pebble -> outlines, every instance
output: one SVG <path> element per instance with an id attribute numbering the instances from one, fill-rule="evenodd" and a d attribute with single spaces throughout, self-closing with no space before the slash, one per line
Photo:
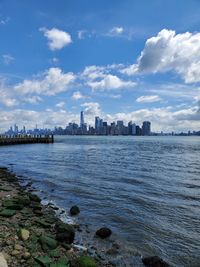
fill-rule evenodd
<path id="1" fill-rule="evenodd" d="M 20 232 L 20 236 L 23 241 L 25 241 L 29 239 L 30 233 L 29 231 L 25 229 L 21 229 Z"/>
<path id="2" fill-rule="evenodd" d="M 11 253 L 12 256 L 15 256 L 19 254 L 21 252 L 18 250 L 13 250 Z"/>
<path id="3" fill-rule="evenodd" d="M 19 245 L 20 244 L 15 244 L 14 249 L 17 250 L 23 250 L 23 246 Z"/>
<path id="4" fill-rule="evenodd" d="M 23 255 L 24 260 L 25 259 L 29 259 L 31 255 L 29 252 L 25 252 Z"/>

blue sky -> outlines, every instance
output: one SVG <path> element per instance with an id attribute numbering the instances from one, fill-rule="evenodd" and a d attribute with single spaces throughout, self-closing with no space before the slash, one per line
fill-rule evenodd
<path id="1" fill-rule="evenodd" d="M 0 0 L 0 31 L 1 35 L 0 48 L 0 132 L 15 123 L 33 128 L 37 123 L 40 127 L 64 126 L 71 121 L 79 122 L 79 114 L 81 110 L 85 110 L 85 119 L 90 124 L 94 124 L 94 116 L 98 115 L 110 122 L 114 120 L 122 119 L 126 122 L 131 120 L 139 125 L 144 120 L 151 120 L 153 131 L 177 131 L 200 130 L 200 27 L 200 2 L 196 0 L 170 0 L 166 1 L 156 0 L 149 1 L 115 0 L 106 1 L 88 0 L 46 0 L 42 1 L 36 0 Z"/>

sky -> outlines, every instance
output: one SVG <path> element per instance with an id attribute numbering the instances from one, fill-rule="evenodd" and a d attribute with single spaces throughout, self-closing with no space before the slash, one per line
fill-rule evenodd
<path id="1" fill-rule="evenodd" d="M 143 121 L 148 120 L 152 122 L 152 131 L 177 132 L 200 129 L 200 0 L 194 0 L 100 0 L 19 0 L 0 0 L 0 133 L 16 123 L 21 127 L 34 128 L 36 124 L 40 127 L 53 129 L 56 125 L 64 127 L 70 122 L 80 123 L 80 110 L 84 111 L 86 123 L 94 126 L 94 117 L 99 116 L 108 122 L 123 120 L 126 124 L 130 121 L 140 125 Z"/>

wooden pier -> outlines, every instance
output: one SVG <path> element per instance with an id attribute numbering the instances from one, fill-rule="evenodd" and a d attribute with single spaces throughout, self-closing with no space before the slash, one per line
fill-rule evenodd
<path id="1" fill-rule="evenodd" d="M 22 136 L 18 135 L 20 136 L 0 136 L 0 146 L 9 145 L 26 144 L 44 143 L 47 144 L 54 143 L 54 137 L 53 135 L 49 135 L 41 136 L 42 135 L 33 136 L 25 135 L 27 136 Z"/>

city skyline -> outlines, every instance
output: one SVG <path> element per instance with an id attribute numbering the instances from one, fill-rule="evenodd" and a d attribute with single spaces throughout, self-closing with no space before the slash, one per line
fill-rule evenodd
<path id="1" fill-rule="evenodd" d="M 157 0 L 149 1 L 145 0 L 137 1 L 126 0 L 122 1 L 94 1 L 88 0 L 84 3 L 80 0 L 68 1 L 60 0 L 59 3 L 53 0 L 45 1 L 15 1 L 7 0 L 0 3 L 0 17 L 1 47 L 0 62 L 0 129 L 4 131 L 16 123 L 32 129 L 37 124 L 45 128 L 52 128 L 56 125 L 64 127 L 69 122 L 78 122 L 81 108 L 85 113 L 88 124 L 93 124 L 93 116 L 100 116 L 110 123 L 114 121 L 122 120 L 127 124 L 131 119 L 140 126 L 143 121 L 151 121 L 153 126 L 152 131 L 159 132 L 164 131 L 169 132 L 196 131 L 200 129 L 200 77 L 199 73 L 200 59 L 200 21 L 199 17 L 200 3 L 194 0 L 189 1 Z"/>
<path id="2" fill-rule="evenodd" d="M 60 135 L 123 135 L 142 136 L 173 135 L 189 135 L 187 136 L 193 135 L 200 136 L 200 131 L 193 131 L 189 130 L 186 132 L 174 132 L 176 131 L 168 132 L 153 132 L 150 127 L 152 126 L 150 121 L 143 121 L 141 125 L 137 125 L 134 121 L 130 120 L 126 126 L 123 120 L 114 121 L 109 124 L 108 122 L 98 116 L 94 116 L 94 122 L 93 126 L 89 125 L 85 121 L 84 115 L 84 111 L 80 111 L 80 119 L 79 124 L 74 122 L 70 122 L 64 127 L 59 126 L 55 126 L 54 129 L 41 128 L 36 124 L 35 129 L 27 129 L 25 125 L 21 128 L 16 124 L 12 126 L 7 130 L 5 132 L 1 132 L 2 135 L 10 136 L 25 135 L 47 135 L 51 134 Z"/>

